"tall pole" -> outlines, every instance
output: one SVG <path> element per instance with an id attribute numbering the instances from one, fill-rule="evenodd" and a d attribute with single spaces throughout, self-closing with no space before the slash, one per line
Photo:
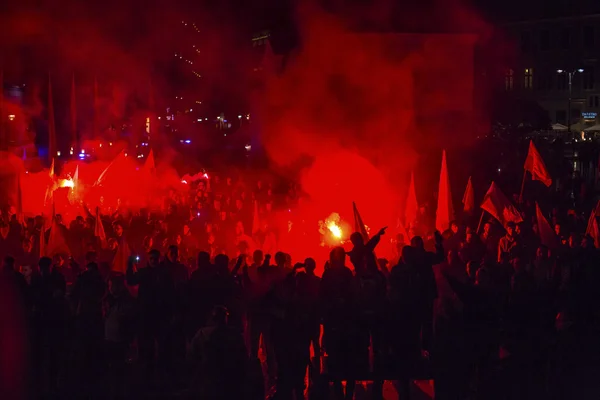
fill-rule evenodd
<path id="1" fill-rule="evenodd" d="M 574 72 L 575 71 L 571 72 L 568 72 L 568 88 L 569 92 L 568 99 L 567 122 L 568 134 L 571 135 L 571 112 L 572 92 L 572 80 Z"/>

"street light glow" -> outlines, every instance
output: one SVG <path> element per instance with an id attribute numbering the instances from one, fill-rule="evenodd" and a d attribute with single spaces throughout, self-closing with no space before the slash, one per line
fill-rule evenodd
<path id="1" fill-rule="evenodd" d="M 577 70 L 579 73 L 583 73 L 584 71 L 585 70 L 581 68 Z"/>
<path id="2" fill-rule="evenodd" d="M 559 70 L 558 68 L 557 73 L 559 73 L 559 74 L 564 72 L 564 70 L 560 69 Z"/>

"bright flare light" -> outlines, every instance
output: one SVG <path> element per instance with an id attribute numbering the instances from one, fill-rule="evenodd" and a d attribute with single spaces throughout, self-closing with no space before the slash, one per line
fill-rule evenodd
<path id="1" fill-rule="evenodd" d="M 328 236 L 336 241 L 339 241 L 343 239 L 344 231 L 340 225 L 341 219 L 339 214 L 334 212 L 329 215 L 324 221 L 319 221 L 320 228 L 319 230 L 322 235 Z"/>
<path id="2" fill-rule="evenodd" d="M 70 178 L 66 179 L 59 179 L 59 187 L 63 187 L 74 188 L 74 181 Z"/>
<path id="3" fill-rule="evenodd" d="M 342 231 L 340 227 L 333 221 L 329 221 L 331 222 L 328 222 L 327 227 L 334 237 L 338 238 L 339 240 L 342 236 Z"/>

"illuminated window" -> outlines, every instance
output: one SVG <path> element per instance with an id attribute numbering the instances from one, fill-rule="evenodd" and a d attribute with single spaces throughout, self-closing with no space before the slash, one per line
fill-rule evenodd
<path id="1" fill-rule="evenodd" d="M 524 81 L 524 88 L 529 89 L 533 88 L 533 68 L 527 68 L 526 70 L 525 68 Z"/>
<path id="2" fill-rule="evenodd" d="M 510 69 L 506 72 L 505 79 L 505 87 L 507 91 L 513 90 L 514 84 L 514 71 L 511 69 Z"/>

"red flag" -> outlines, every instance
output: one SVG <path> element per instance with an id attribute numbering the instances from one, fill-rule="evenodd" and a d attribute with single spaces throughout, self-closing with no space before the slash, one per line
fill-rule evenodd
<path id="1" fill-rule="evenodd" d="M 117 156 L 104 170 L 100 175 L 96 181 L 93 186 L 101 186 L 101 185 L 104 180 L 107 173 L 116 162 L 122 159 L 124 159 L 125 155 L 125 151 L 123 150 Z"/>
<path id="2" fill-rule="evenodd" d="M 525 162 L 524 169 L 532 174 L 532 180 L 538 180 L 548 187 L 550 187 L 552 183 L 552 180 L 543 160 L 532 140 L 530 142 L 529 151 Z"/>
<path id="3" fill-rule="evenodd" d="M 128 244 L 124 237 L 121 237 L 118 244 L 118 248 L 112 263 L 112 271 L 121 272 L 119 273 L 125 274 L 127 269 L 127 265 L 131 254 Z"/>
<path id="4" fill-rule="evenodd" d="M 48 117 L 48 131 L 49 135 L 48 150 L 49 157 L 52 159 L 57 156 L 56 132 L 54 114 L 54 109 L 52 91 L 50 77 L 49 75 L 48 88 L 48 103 L 47 107 Z"/>
<path id="5" fill-rule="evenodd" d="M 362 236 L 365 243 L 369 240 L 369 236 L 367 232 L 366 228 L 360 215 L 357 209 L 355 202 L 353 202 L 353 207 L 355 226 L 355 232 L 360 232 Z"/>
<path id="6" fill-rule="evenodd" d="M 436 216 L 436 229 L 441 232 L 449 229 L 450 223 L 454 218 L 454 214 L 450 184 L 446 160 L 445 149 L 442 154 L 442 160 L 438 193 L 438 202 Z"/>
<path id="7" fill-rule="evenodd" d="M 509 222 L 518 223 L 524 221 L 518 211 L 495 184 L 493 181 L 487 192 L 481 205 L 481 208 L 490 214 L 505 226 Z"/>
<path id="8" fill-rule="evenodd" d="M 71 97 L 70 101 L 71 125 L 71 148 L 76 148 L 77 142 L 77 113 L 76 92 L 76 88 L 75 83 L 74 72 L 72 78 Z"/>
<path id="9" fill-rule="evenodd" d="M 417 219 L 418 207 L 418 203 L 416 193 L 414 178 L 414 173 L 411 171 L 411 175 L 409 188 L 405 208 L 405 215 L 404 226 L 411 226 Z"/>
<path id="10" fill-rule="evenodd" d="M 558 244 L 557 237 L 554 231 L 551 226 L 547 220 L 544 216 L 540 208 L 538 203 L 536 201 L 536 217 L 538 229 L 539 236 L 542 244 L 551 249 L 555 249 Z"/>
<path id="11" fill-rule="evenodd" d="M 102 222 L 99 207 L 96 207 L 95 219 L 94 236 L 98 238 L 100 241 L 102 247 L 105 248 L 106 246 L 106 236 Z"/>
<path id="12" fill-rule="evenodd" d="M 586 231 L 586 235 L 588 235 L 594 239 L 594 244 L 596 248 L 600 248 L 600 233 L 597 221 L 597 217 L 599 213 L 600 209 L 600 200 L 592 211 L 588 220 Z"/>
<path id="13" fill-rule="evenodd" d="M 471 177 L 469 177 L 468 181 L 463 198 L 462 202 L 463 204 L 463 209 L 465 213 L 472 213 L 474 210 L 474 194 Z"/>
<path id="14" fill-rule="evenodd" d="M 3 77 L 3 70 L 0 70 L 0 88 L 2 88 L 2 90 L 0 90 L 0 122 L 0 135 L 0 149 L 3 149 L 5 145 L 4 129 L 4 125 L 3 122 L 5 121 L 3 112 L 4 102 L 3 94 L 4 90 L 3 91 L 4 86 Z"/>
<path id="15" fill-rule="evenodd" d="M 260 227 L 260 221 L 258 208 L 258 204 L 256 200 L 254 200 L 253 223 L 252 221 L 252 234 L 254 234 L 259 231 Z"/>
<path id="16" fill-rule="evenodd" d="M 153 153 L 153 149 L 152 151 L 151 149 L 146 160 L 144 164 L 144 170 L 148 172 L 149 173 L 153 173 L 155 170 L 155 161 Z"/>
<path id="17" fill-rule="evenodd" d="M 70 255 L 70 251 L 68 247 L 65 239 L 62 233 L 60 225 L 57 223 L 54 204 L 53 205 L 53 210 L 52 223 L 50 231 L 50 235 L 47 243 L 46 252 L 49 257 L 52 257 L 57 254 L 63 254 Z"/>

